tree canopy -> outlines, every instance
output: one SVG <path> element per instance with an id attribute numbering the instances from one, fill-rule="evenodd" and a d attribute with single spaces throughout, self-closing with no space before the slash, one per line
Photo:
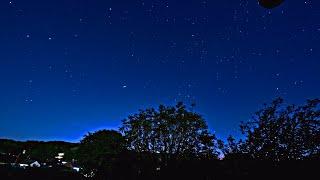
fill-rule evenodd
<path id="1" fill-rule="evenodd" d="M 215 144 L 216 139 L 214 135 L 209 132 L 208 127 L 202 116 L 190 110 L 182 103 L 177 103 L 177 106 L 168 106 L 160 105 L 157 110 L 153 108 L 142 110 L 138 113 L 130 116 L 127 119 L 123 120 L 123 124 L 120 130 L 124 135 L 127 141 L 129 149 L 137 152 L 144 153 L 159 154 L 164 155 L 168 158 L 187 158 L 216 157 L 217 154 Z"/>
<path id="2" fill-rule="evenodd" d="M 269 105 L 267 105 L 261 110 L 256 113 L 252 121 L 240 124 L 242 131 L 246 137 L 245 141 L 242 145 L 242 152 L 249 154 L 252 158 L 256 159 L 280 161 L 281 160 L 300 160 L 302 159 L 319 157 L 320 149 L 320 111 L 319 107 L 320 103 L 320 99 L 308 100 L 306 104 L 301 106 L 289 105 L 285 106 L 283 99 L 278 98 Z"/>
<path id="3" fill-rule="evenodd" d="M 78 157 L 79 163 L 85 168 L 90 169 L 106 168 L 110 167 L 115 158 L 125 149 L 125 144 L 124 139 L 120 133 L 116 131 L 112 130 L 102 130 L 92 133 L 88 133 L 81 141 L 79 147 L 78 153 Z"/>
<path id="4" fill-rule="evenodd" d="M 263 7 L 269 9 L 275 8 L 276 7 L 280 5 L 285 1 L 283 0 L 258 0 L 259 4 Z"/>

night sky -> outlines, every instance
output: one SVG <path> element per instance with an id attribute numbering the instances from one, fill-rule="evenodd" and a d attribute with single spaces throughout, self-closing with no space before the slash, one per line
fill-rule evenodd
<path id="1" fill-rule="evenodd" d="M 263 104 L 279 96 L 284 97 L 288 103 L 302 103 L 307 99 L 320 97 L 320 2 L 316 0 L 287 0 L 281 6 L 271 10 L 263 9 L 256 0 L 96 0 L 0 0 L 0 138 L 9 138 L 19 140 L 54 140 L 77 141 L 87 132 L 105 128 L 118 128 L 124 118 L 142 108 L 156 107 L 160 104 L 173 105 L 180 100 L 188 104 L 197 103 L 196 111 L 202 114 L 208 122 L 211 131 L 223 139 L 230 134 L 239 137 L 239 123 L 250 119 L 253 113 L 261 108 Z"/>

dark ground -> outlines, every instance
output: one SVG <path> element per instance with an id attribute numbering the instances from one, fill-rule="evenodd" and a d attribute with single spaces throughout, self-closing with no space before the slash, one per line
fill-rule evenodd
<path id="1" fill-rule="evenodd" d="M 288 161 L 279 163 L 275 163 L 263 161 L 218 161 L 202 162 L 204 161 L 193 162 L 187 161 L 189 162 L 182 162 L 169 165 L 166 168 L 162 168 L 161 171 L 153 171 L 151 166 L 146 165 L 144 168 L 141 163 L 140 167 L 133 167 L 128 164 L 119 166 L 113 170 L 111 174 L 98 176 L 96 179 L 127 180 L 155 180 L 180 179 L 184 180 L 189 179 L 195 180 L 234 179 L 280 179 L 278 178 L 287 179 L 316 179 L 320 172 L 319 161 Z M 0 171 L 0 180 L 28 179 L 55 180 L 62 180 L 64 179 L 73 180 L 88 179 L 77 173 L 65 170 L 48 168 L 28 169 L 23 169 L 1 166 Z"/>

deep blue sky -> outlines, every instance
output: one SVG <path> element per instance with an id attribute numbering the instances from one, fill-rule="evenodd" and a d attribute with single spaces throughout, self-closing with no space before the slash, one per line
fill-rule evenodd
<path id="1" fill-rule="evenodd" d="M 142 108 L 157 106 L 161 104 L 173 105 L 178 101 L 197 104 L 196 110 L 202 114 L 208 122 L 210 129 L 216 133 L 218 137 L 224 138 L 229 134 L 239 135 L 238 126 L 240 121 L 245 121 L 266 102 L 270 102 L 275 97 L 282 96 L 290 103 L 303 103 L 306 99 L 320 97 L 320 2 L 316 0 L 288 0 L 278 8 L 267 10 L 259 6 L 256 0 L 106 0 L 0 0 L 0 138 L 78 141 L 86 132 L 104 128 L 118 128 L 122 119 Z"/>

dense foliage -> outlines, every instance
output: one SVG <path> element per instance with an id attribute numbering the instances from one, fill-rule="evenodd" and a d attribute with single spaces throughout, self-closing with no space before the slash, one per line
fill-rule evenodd
<path id="1" fill-rule="evenodd" d="M 96 172 L 102 169 L 106 170 L 110 170 L 119 157 L 119 155 L 125 148 L 125 142 L 123 136 L 119 132 L 111 130 L 103 130 L 93 133 L 89 133 L 81 140 L 77 154 L 77 159 L 83 168 L 83 170 L 88 172 L 92 171 Z"/>
<path id="2" fill-rule="evenodd" d="M 228 144 L 222 148 L 226 156 L 230 158 L 231 157 L 240 158 L 240 156 L 258 160 L 270 160 L 274 161 L 289 160 L 319 159 L 320 151 L 320 99 L 310 100 L 303 106 L 288 105 L 286 106 L 281 98 L 278 98 L 269 105 L 267 105 L 261 110 L 256 113 L 252 121 L 242 123 L 240 127 L 246 139 L 236 142 L 231 136 L 228 140 Z"/>
<path id="3" fill-rule="evenodd" d="M 119 129 L 124 135 L 128 143 L 128 149 L 132 150 L 139 153 L 145 153 L 158 154 L 166 160 L 170 159 L 209 158 L 217 157 L 217 154 L 215 146 L 216 140 L 215 136 L 209 132 L 206 122 L 200 115 L 187 109 L 183 103 L 179 103 L 175 106 L 159 106 L 158 110 L 152 108 L 150 109 L 142 110 L 137 114 L 130 116 L 123 121 L 123 126 Z"/>

